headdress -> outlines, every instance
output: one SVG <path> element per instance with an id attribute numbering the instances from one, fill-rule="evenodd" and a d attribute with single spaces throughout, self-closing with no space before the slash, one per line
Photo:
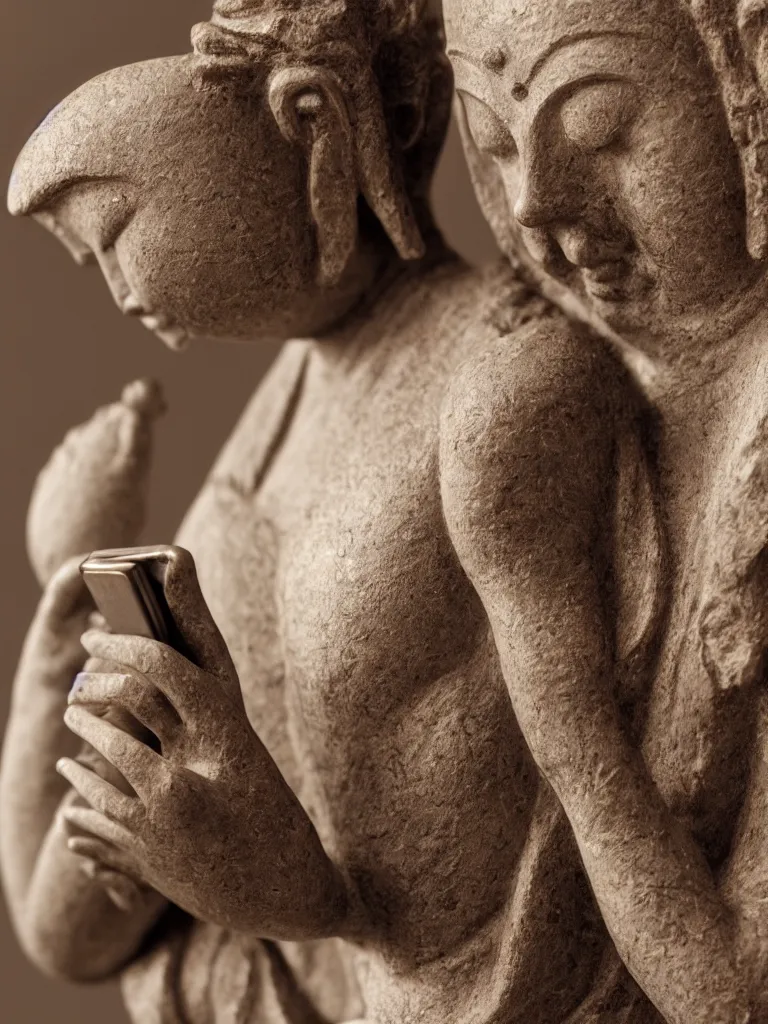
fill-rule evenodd
<path id="1" fill-rule="evenodd" d="M 414 153 L 411 166 L 423 175 L 422 166 L 435 158 L 447 124 L 450 102 L 450 87 L 435 88 L 442 57 L 442 40 L 434 22 L 426 16 L 427 0 L 216 0 L 211 21 L 195 26 L 192 36 L 195 51 L 210 63 L 211 74 L 223 73 L 235 66 L 267 65 L 269 71 L 268 94 L 282 132 L 295 138 L 297 126 L 280 113 L 289 98 L 298 103 L 322 77 L 339 85 L 347 104 L 352 127 L 351 153 L 359 189 L 403 258 L 416 258 L 424 252 L 423 241 L 411 203 L 414 191 L 409 180 L 406 151 L 423 139 L 425 113 L 434 108 L 440 138 L 432 153 Z M 416 124 L 409 124 L 409 138 L 402 138 L 406 109 L 417 110 Z M 392 65 L 406 48 L 411 66 L 407 71 Z"/>

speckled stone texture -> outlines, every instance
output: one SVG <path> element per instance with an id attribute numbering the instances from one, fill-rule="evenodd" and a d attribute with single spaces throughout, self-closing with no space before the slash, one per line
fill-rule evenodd
<path id="1" fill-rule="evenodd" d="M 768 191 L 765 0 L 445 0 L 446 40 L 420 0 L 218 0 L 211 21 L 193 29 L 193 53 L 109 71 L 66 98 L 31 138 L 14 169 L 8 204 L 53 231 L 80 262 L 97 262 L 119 306 L 176 349 L 202 338 L 285 341 L 282 351 L 215 464 L 171 548 L 159 549 L 158 568 L 184 651 L 145 638 L 114 635 L 88 604 L 73 555 L 134 543 L 142 519 L 157 394 L 143 382 L 71 436 L 40 477 L 29 516 L 29 555 L 45 589 L 20 660 L 0 775 L 0 863 L 18 939 L 42 970 L 77 981 L 118 976 L 136 1024 L 766 1024 L 768 1020 L 768 695 L 768 352 L 763 335 Z M 453 71 L 458 115 L 478 196 L 506 256 L 498 265 L 473 271 L 445 247 L 426 201 L 449 110 Z"/>

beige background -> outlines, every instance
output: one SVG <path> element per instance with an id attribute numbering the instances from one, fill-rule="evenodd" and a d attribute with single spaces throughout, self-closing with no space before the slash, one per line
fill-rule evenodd
<path id="1" fill-rule="evenodd" d="M 6 714 L 14 663 L 38 594 L 23 549 L 24 513 L 35 474 L 68 427 L 88 417 L 95 406 L 116 397 L 125 381 L 147 373 L 161 378 L 167 390 L 172 414 L 161 424 L 148 541 L 168 540 L 220 445 L 274 353 L 274 348 L 201 345 L 180 357 L 168 352 L 138 324 L 119 316 L 95 270 L 82 271 L 44 231 L 30 222 L 15 221 L 0 211 L 0 286 L 2 290 L 2 344 L 0 348 L 0 567 L 0 669 L 3 677 L 2 718 Z M 77 85 L 104 69 L 146 58 L 188 50 L 188 27 L 209 15 L 210 0 L 67 0 L 47 0 L 29 5 L 5 0 L 3 15 L 3 59 L 0 65 L 2 130 L 0 134 L 0 179 L 7 182 L 15 155 L 47 111 Z M 21 957 L 2 907 L 0 911 L 0 1023 L 5 1024 L 121 1024 L 125 1019 L 113 986 L 77 989 L 41 978 Z M 447 235 L 469 259 L 480 261 L 494 254 L 490 236 L 477 211 L 456 140 L 451 137 L 436 188 L 436 204 Z"/>

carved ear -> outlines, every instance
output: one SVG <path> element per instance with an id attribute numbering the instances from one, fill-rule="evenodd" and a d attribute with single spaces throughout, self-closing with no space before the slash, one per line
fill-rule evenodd
<path id="1" fill-rule="evenodd" d="M 380 94 L 372 69 L 361 69 L 355 79 L 354 94 L 356 123 L 355 130 L 360 188 L 370 207 L 376 215 L 401 258 L 407 260 L 419 259 L 425 254 L 425 245 L 405 186 L 402 167 L 389 137 Z"/>
<path id="2" fill-rule="evenodd" d="M 745 53 L 763 91 L 768 93 L 768 0 L 739 0 L 737 7 L 738 27 Z"/>
<path id="3" fill-rule="evenodd" d="M 269 83 L 269 102 L 280 130 L 286 138 L 304 147 L 308 156 L 310 208 L 316 230 L 319 258 L 319 281 L 326 286 L 333 286 L 341 278 L 356 247 L 358 231 L 357 199 L 359 194 L 354 143 L 349 116 L 340 83 L 333 73 L 324 69 L 308 67 L 292 67 L 275 72 Z"/>
<path id="4" fill-rule="evenodd" d="M 417 259 L 424 255 L 424 243 L 403 183 L 401 170 L 394 159 L 375 80 L 357 75 L 350 99 L 355 108 L 352 115 L 346 103 L 344 86 L 333 72 L 324 68 L 304 66 L 281 69 L 270 77 L 269 101 L 280 130 L 286 138 L 304 146 L 308 154 L 310 203 L 316 228 L 320 258 L 320 279 L 325 284 L 335 284 L 341 277 L 356 246 L 358 227 L 357 198 L 362 193 L 402 259 Z"/>

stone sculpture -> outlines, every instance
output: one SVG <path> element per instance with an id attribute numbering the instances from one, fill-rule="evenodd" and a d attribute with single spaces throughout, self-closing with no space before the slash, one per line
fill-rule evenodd
<path id="1" fill-rule="evenodd" d="M 764 681 L 765 417 L 765 347 L 761 327 L 765 248 L 764 99 L 760 48 L 765 22 L 764 5 L 713 3 L 484 4 L 482 20 L 466 3 L 446 4 L 465 135 L 478 193 L 503 245 L 530 257 L 545 288 L 550 274 L 569 287 L 599 320 L 622 335 L 621 351 L 650 403 L 653 420 L 650 444 L 658 478 L 657 498 L 663 537 L 659 576 L 663 584 L 664 622 L 656 647 L 647 695 L 631 717 L 658 792 L 697 838 L 719 885 L 729 929 L 744 940 L 758 1002 L 766 1000 L 766 921 L 760 903 L 766 882 L 760 836 L 765 827 Z M 679 973 L 669 964 L 662 985 L 677 981 L 701 995 L 704 971 L 713 979 L 711 964 Z M 700 1019 L 718 1018 L 704 995 Z M 679 1019 L 698 1019 L 690 1007 Z"/>
<path id="2" fill-rule="evenodd" d="M 476 1024 L 741 1024 L 768 1020 L 766 590 L 766 351 L 761 332 L 766 236 L 762 2 L 658 0 L 446 0 L 447 36 L 467 149 L 478 193 L 509 261 L 476 273 L 446 249 L 430 218 L 426 192 L 447 119 L 450 78 L 436 27 L 417 0 L 219 0 L 211 22 L 194 29 L 194 54 L 117 69 L 79 89 L 44 122 L 19 159 L 9 194 L 12 212 L 34 215 L 83 260 L 95 256 L 119 305 L 176 348 L 197 336 L 292 339 L 243 416 L 180 531 L 165 586 L 191 658 L 146 639 L 91 629 L 77 641 L 90 613 L 70 560 L 48 585 L 21 658 L 1 776 L 3 875 L 19 938 L 42 969 L 80 980 L 121 974 L 128 1007 L 136 1022 Z M 114 518 L 95 489 L 91 519 L 99 545 Z M 131 523 L 141 475 L 134 471 L 124 505 Z M 48 504 L 61 508 L 51 473 Z"/>

